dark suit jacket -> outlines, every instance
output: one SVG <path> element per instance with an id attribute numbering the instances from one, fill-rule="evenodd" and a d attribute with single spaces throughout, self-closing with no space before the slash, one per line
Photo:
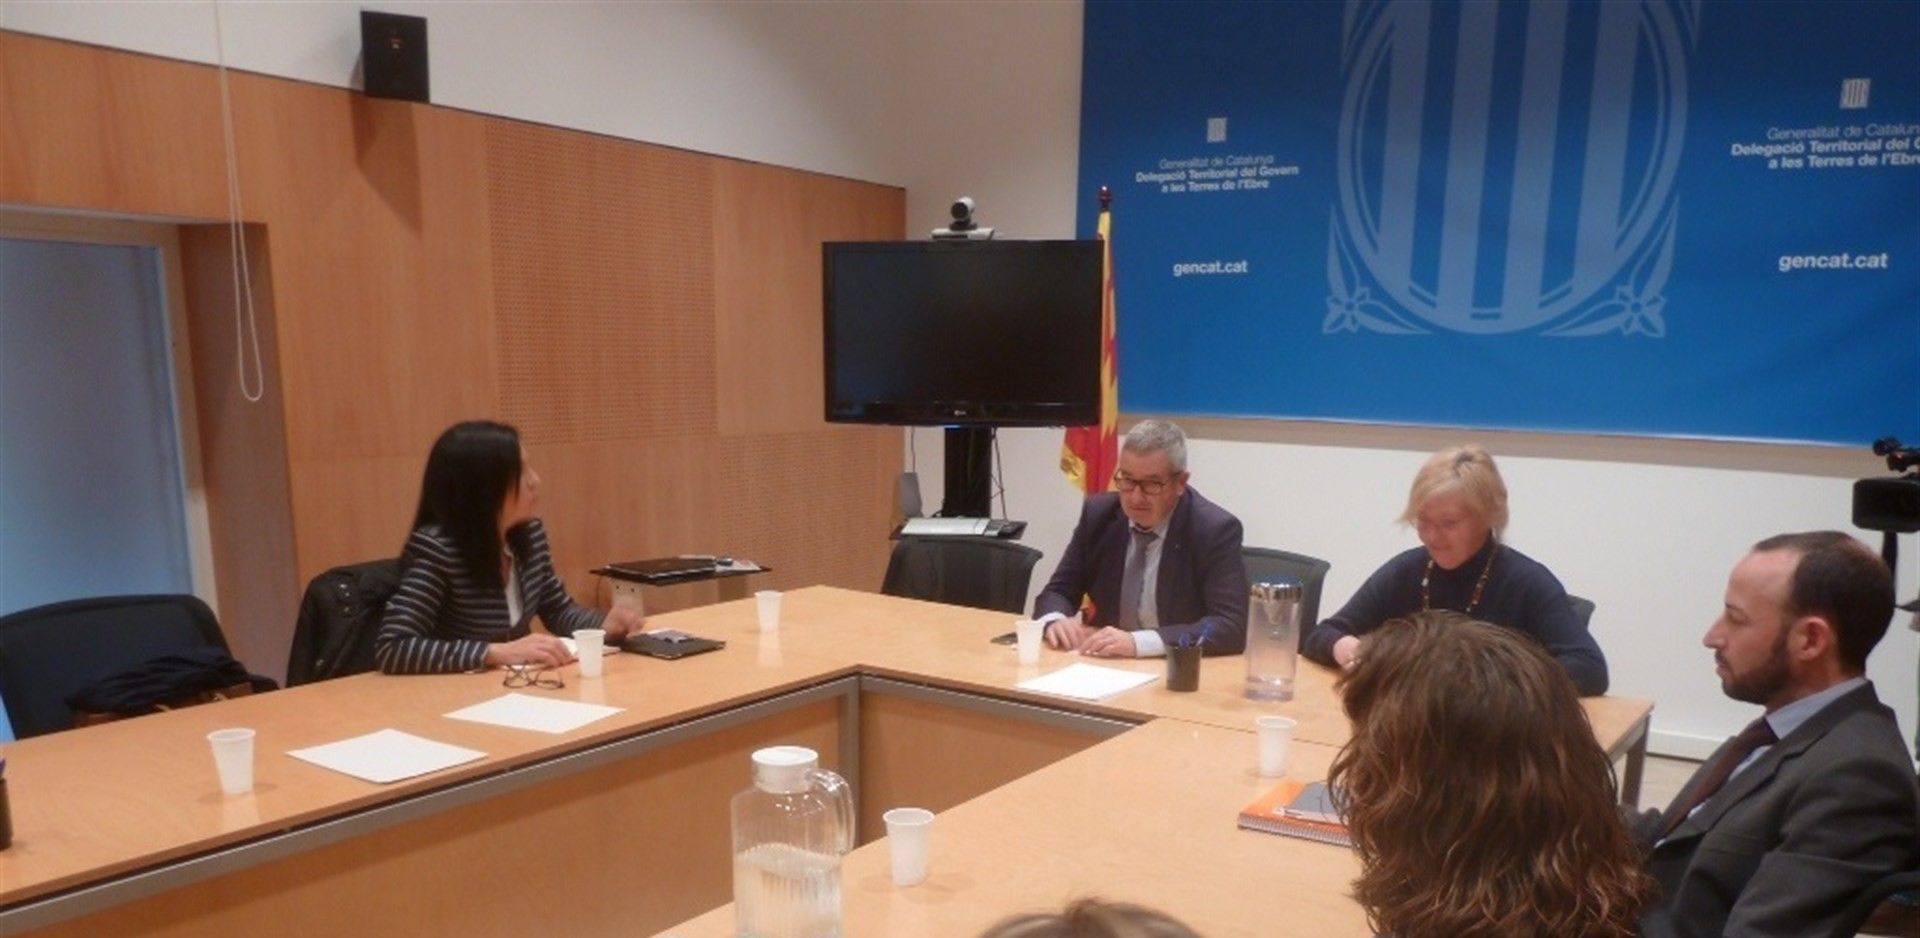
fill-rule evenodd
<path id="1" fill-rule="evenodd" d="M 1638 838 L 1650 848 L 1647 865 L 1663 894 L 1642 923 L 1646 938 L 1677 936 L 1816 938 L 1830 934 L 1848 901 L 1877 879 L 1920 863 L 1920 799 L 1915 773 L 1890 709 L 1881 705 L 1870 683 L 1841 696 L 1759 757 L 1656 848 L 1652 846 L 1667 813 L 1654 810 L 1628 820 Z M 1720 755 L 1717 751 L 1675 799 L 1682 805 Z"/>
<path id="2" fill-rule="evenodd" d="M 1204 654 L 1236 654 L 1244 649 L 1249 587 L 1241 552 L 1243 529 L 1239 520 L 1189 487 L 1174 509 L 1161 550 L 1155 596 L 1160 635 L 1169 648 L 1204 633 Z M 1054 612 L 1071 615 L 1080 608 L 1082 596 L 1091 596 L 1095 609 L 1093 626 L 1118 625 L 1120 588 L 1129 541 L 1128 524 L 1116 492 L 1088 496 L 1070 542 L 1055 572 L 1035 603 L 1035 617 Z"/>

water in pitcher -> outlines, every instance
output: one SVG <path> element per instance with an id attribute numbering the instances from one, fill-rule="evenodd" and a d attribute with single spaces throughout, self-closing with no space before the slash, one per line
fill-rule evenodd
<path id="1" fill-rule="evenodd" d="M 841 878 L 839 856 L 804 850 L 788 844 L 768 843 L 752 847 L 734 858 L 735 897 L 738 931 L 741 938 L 838 938 L 840 931 Z"/>
<path id="2" fill-rule="evenodd" d="M 1302 589 L 1299 583 L 1289 580 L 1254 583 L 1251 588 L 1245 655 L 1247 663 L 1246 697 L 1257 700 L 1286 701 L 1293 699 L 1300 630 L 1300 601 Z"/>

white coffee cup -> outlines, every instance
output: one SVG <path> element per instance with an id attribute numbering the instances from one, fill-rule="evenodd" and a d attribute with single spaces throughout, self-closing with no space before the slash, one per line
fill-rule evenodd
<path id="1" fill-rule="evenodd" d="M 779 627 L 782 593 L 774 590 L 762 590 L 755 593 L 757 608 L 759 630 L 763 633 L 769 633 L 777 631 Z"/>
<path id="2" fill-rule="evenodd" d="M 883 813 L 890 849 L 893 882 L 898 886 L 911 886 L 919 884 L 927 878 L 930 831 L 934 816 L 933 812 L 919 808 L 895 808 Z"/>
<path id="3" fill-rule="evenodd" d="M 253 771 L 255 730 L 248 728 L 228 728 L 211 732 L 206 736 L 211 746 L 221 788 L 224 794 L 237 795 L 249 792 L 253 787 Z"/>
<path id="4" fill-rule="evenodd" d="M 1278 778 L 1283 776 L 1287 767 L 1291 741 L 1298 722 L 1293 718 L 1275 715 L 1263 715 L 1255 718 L 1258 740 L 1258 770 L 1261 777 Z"/>
<path id="5" fill-rule="evenodd" d="M 1016 644 L 1019 664 L 1030 665 L 1038 663 L 1046 624 L 1038 621 L 1022 619 L 1015 622 Z"/>
<path id="6" fill-rule="evenodd" d="M 578 660 L 580 677 L 585 678 L 599 677 L 603 670 L 605 629 L 578 629 L 573 634 L 576 646 L 576 655 Z"/>

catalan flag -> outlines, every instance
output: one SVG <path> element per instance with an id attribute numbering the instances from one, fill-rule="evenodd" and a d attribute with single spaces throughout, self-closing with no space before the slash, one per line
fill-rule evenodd
<path id="1" fill-rule="evenodd" d="M 1097 426 L 1071 427 L 1065 431 L 1060 463 L 1061 470 L 1073 484 L 1088 495 L 1110 490 L 1117 467 L 1118 443 L 1118 410 L 1115 287 L 1111 241 L 1111 192 L 1103 187 L 1100 194 L 1100 211 L 1097 228 L 1103 247 L 1103 284 L 1101 346 L 1101 403 L 1100 422 Z"/>

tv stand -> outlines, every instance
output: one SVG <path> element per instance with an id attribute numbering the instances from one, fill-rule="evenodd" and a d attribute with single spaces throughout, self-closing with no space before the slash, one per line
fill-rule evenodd
<path id="1" fill-rule="evenodd" d="M 945 430 L 944 447 L 945 453 L 944 492 L 940 515 L 947 517 L 992 517 L 992 459 L 995 430 L 990 427 L 950 427 Z"/>

